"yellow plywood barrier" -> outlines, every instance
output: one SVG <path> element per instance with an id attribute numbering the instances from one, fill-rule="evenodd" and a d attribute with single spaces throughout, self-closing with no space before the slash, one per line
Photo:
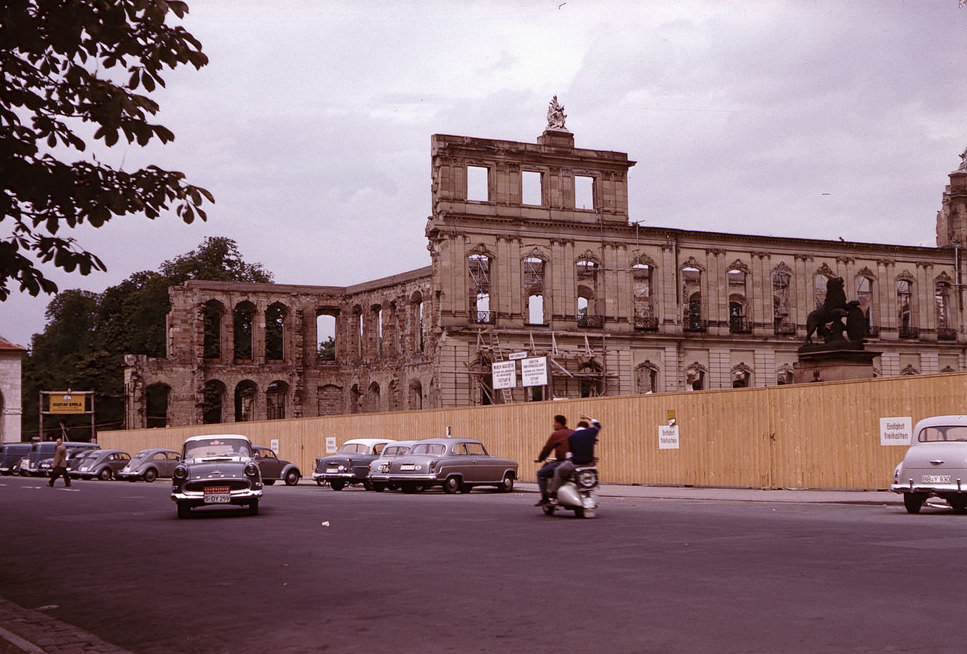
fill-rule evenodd
<path id="1" fill-rule="evenodd" d="M 240 433 L 265 446 L 278 439 L 280 456 L 296 463 L 308 478 L 316 457 L 326 454 L 326 437 L 334 437 L 338 445 L 353 437 L 381 437 L 410 440 L 446 436 L 480 438 L 492 453 L 518 460 L 522 479 L 533 479 L 536 466 L 532 462 L 552 429 L 552 416 L 561 413 L 573 427 L 583 412 L 599 418 L 604 426 L 597 446 L 602 477 L 608 483 L 763 488 L 882 489 L 889 486 L 894 466 L 903 457 L 904 447 L 880 445 L 880 418 L 909 417 L 914 421 L 933 415 L 967 413 L 967 373 L 946 374 L 715 391 L 657 394 L 464 408 L 324 417 L 157 429 L 100 432 L 98 439 L 102 446 L 134 451 L 149 447 L 181 448 L 184 439 L 195 434 Z M 667 425 L 672 414 L 678 428 L 678 449 L 659 449 L 659 428 Z"/>

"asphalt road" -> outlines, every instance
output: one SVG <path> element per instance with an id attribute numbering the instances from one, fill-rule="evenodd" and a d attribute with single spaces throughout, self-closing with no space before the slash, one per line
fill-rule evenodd
<path id="1" fill-rule="evenodd" d="M 1 478 L 0 597 L 78 627 L 137 654 L 180 652 L 508 652 L 533 650 L 656 653 L 962 652 L 967 635 L 963 612 L 967 517 L 932 508 L 917 516 L 906 515 L 901 505 L 864 505 L 604 498 L 598 519 L 542 516 L 531 493 L 500 494 L 482 490 L 467 495 L 375 493 L 352 489 L 337 492 L 311 485 L 267 487 L 259 517 L 234 508 L 204 509 L 188 520 L 178 520 L 165 483 L 76 482 L 71 490 L 47 489 L 45 480 Z"/>

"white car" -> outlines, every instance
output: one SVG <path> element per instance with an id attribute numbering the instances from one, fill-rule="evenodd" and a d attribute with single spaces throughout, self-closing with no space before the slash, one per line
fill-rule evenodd
<path id="1" fill-rule="evenodd" d="M 336 454 L 316 458 L 316 465 L 312 477 L 320 487 L 327 482 L 332 489 L 338 491 L 351 484 L 362 483 L 367 490 L 371 488 L 371 482 L 369 478 L 369 466 L 371 462 L 380 456 L 384 447 L 394 441 L 384 438 L 358 438 L 348 440 L 342 445 Z"/>
<path id="2" fill-rule="evenodd" d="M 957 512 L 967 511 L 967 415 L 948 415 L 927 418 L 918 422 L 914 428 L 910 445 L 903 460 L 895 469 L 891 491 L 902 494 L 906 510 L 912 514 L 917 514 L 928 497 L 934 496 L 942 498 Z"/>

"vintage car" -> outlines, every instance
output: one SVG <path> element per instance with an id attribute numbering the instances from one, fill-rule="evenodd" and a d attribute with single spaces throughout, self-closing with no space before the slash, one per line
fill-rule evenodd
<path id="1" fill-rule="evenodd" d="M 379 456 L 370 463 L 369 477 L 371 489 L 380 493 L 386 489 L 393 490 L 399 489 L 399 484 L 387 480 L 391 460 L 408 453 L 412 447 L 420 441 L 395 441 L 386 445 Z"/>
<path id="2" fill-rule="evenodd" d="M 192 509 L 197 507 L 231 505 L 247 506 L 251 515 L 257 515 L 263 491 L 263 485 L 259 468 L 253 459 L 255 453 L 247 436 L 236 434 L 220 434 L 190 437 L 184 443 L 181 463 L 173 470 L 171 498 L 177 505 L 179 518 L 188 517 Z"/>
<path id="3" fill-rule="evenodd" d="M 31 443 L 7 443 L 0 446 L 0 474 L 6 475 L 19 474 L 19 461 L 24 457 L 28 455 L 32 447 Z"/>
<path id="4" fill-rule="evenodd" d="M 97 453 L 86 456 L 77 467 L 77 475 L 82 479 L 99 479 L 105 481 L 113 479 L 117 473 L 131 460 L 130 454 L 124 451 L 113 449 L 97 450 Z"/>
<path id="5" fill-rule="evenodd" d="M 120 479 L 131 481 L 143 480 L 150 483 L 159 478 L 171 478 L 175 468 L 181 460 L 181 454 L 175 450 L 159 448 L 147 448 L 136 453 L 127 464 L 115 475 Z"/>
<path id="6" fill-rule="evenodd" d="M 78 478 L 76 470 L 80 463 L 85 457 L 99 453 L 100 449 L 84 448 L 69 448 L 67 451 L 67 470 L 69 475 L 73 478 Z M 40 476 L 49 476 L 53 469 L 53 457 L 41 460 L 37 467 L 37 471 Z"/>
<path id="7" fill-rule="evenodd" d="M 336 454 L 323 457 L 316 457 L 316 465 L 312 477 L 319 486 L 328 483 L 333 490 L 341 490 L 348 484 L 361 483 L 368 489 L 372 486 L 368 478 L 369 474 L 369 464 L 380 455 L 383 449 L 388 443 L 394 442 L 390 439 L 368 438 L 358 438 L 346 441 Z"/>
<path id="8" fill-rule="evenodd" d="M 967 415 L 932 416 L 920 421 L 914 427 L 910 445 L 902 461 L 895 469 L 893 482 L 890 487 L 892 491 L 903 495 L 905 508 L 910 513 L 917 514 L 930 495 L 942 498 L 957 512 L 967 511 Z"/>
<path id="9" fill-rule="evenodd" d="M 285 484 L 291 486 L 297 485 L 301 477 L 301 473 L 296 465 L 286 460 L 278 458 L 277 454 L 271 448 L 263 446 L 254 446 L 255 460 L 259 467 L 264 485 L 272 485 L 278 480 L 284 480 Z"/>
<path id="10" fill-rule="evenodd" d="M 469 492 L 473 486 L 484 485 L 494 486 L 502 492 L 512 492 L 517 475 L 518 463 L 513 460 L 489 455 L 481 441 L 461 438 L 440 438 L 421 441 L 413 446 L 409 453 L 392 460 L 385 479 L 387 483 L 398 483 L 404 492 L 412 493 L 430 486 L 439 485 L 448 493 Z"/>
<path id="11" fill-rule="evenodd" d="M 20 475 L 41 476 L 44 474 L 40 469 L 40 463 L 46 459 L 53 459 L 56 447 L 56 441 L 44 441 L 33 443 L 30 451 L 21 462 L 20 469 Z M 63 443 L 69 451 L 73 449 L 99 449 L 99 445 L 95 443 L 83 442 L 76 442 L 64 441 Z"/>

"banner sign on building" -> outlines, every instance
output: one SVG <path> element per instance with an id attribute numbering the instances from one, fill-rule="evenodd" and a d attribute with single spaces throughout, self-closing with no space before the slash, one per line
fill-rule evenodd
<path id="1" fill-rule="evenodd" d="M 493 388 L 497 389 L 512 388 L 516 387 L 516 362 L 512 360 L 510 361 L 501 361 L 493 362 L 492 367 L 492 372 Z"/>
<path id="2" fill-rule="evenodd" d="M 887 418 L 880 418 L 880 438 L 881 446 L 891 446 L 898 445 L 905 446 L 910 445 L 912 436 L 912 417 L 889 417 Z"/>
<path id="3" fill-rule="evenodd" d="M 659 449 L 679 449 L 679 429 L 678 425 L 671 425 L 667 426 L 658 426 Z"/>
<path id="4" fill-rule="evenodd" d="M 522 386 L 526 387 L 535 386 L 542 386 L 548 384 L 547 365 L 547 357 L 526 358 L 521 361 L 521 368 Z"/>
<path id="5" fill-rule="evenodd" d="M 51 394 L 49 397 L 49 413 L 54 414 L 82 414 L 86 413 L 85 400 L 86 396 L 82 392 L 75 394 Z"/>

